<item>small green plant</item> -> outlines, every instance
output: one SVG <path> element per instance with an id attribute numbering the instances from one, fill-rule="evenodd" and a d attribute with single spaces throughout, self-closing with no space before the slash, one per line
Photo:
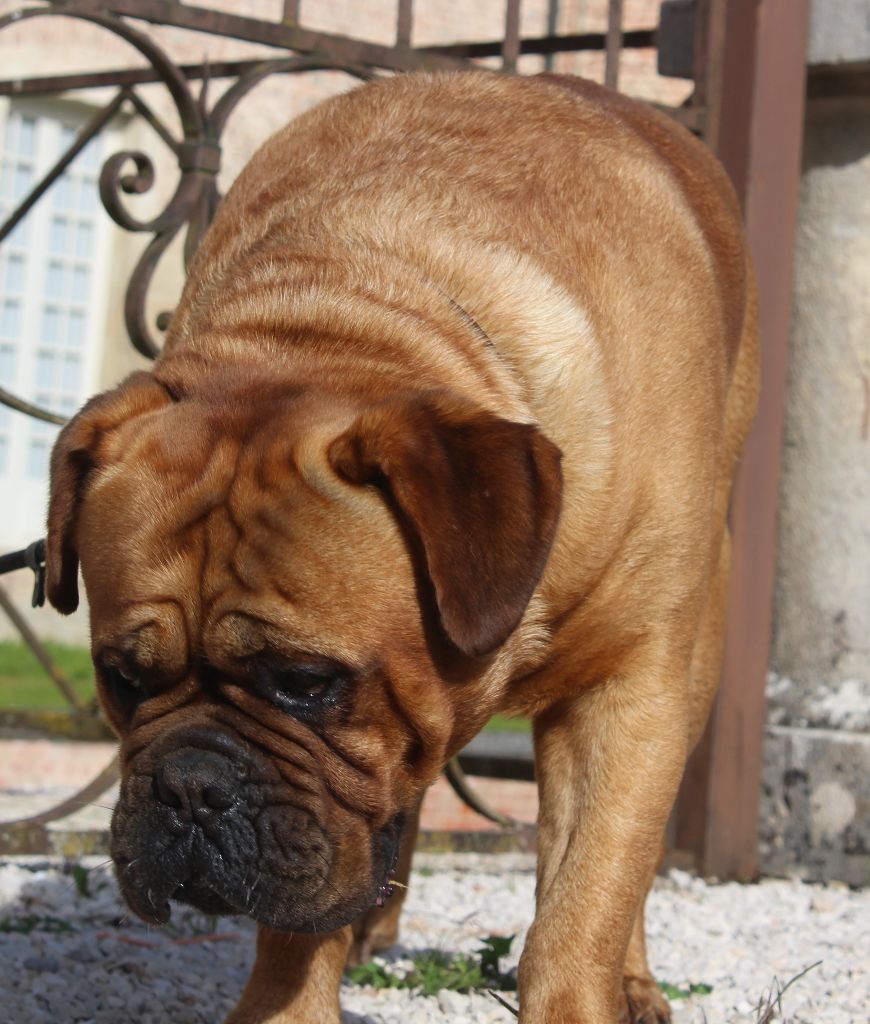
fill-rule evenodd
<path id="1" fill-rule="evenodd" d="M 83 898 L 89 898 L 92 894 L 89 883 L 89 870 L 80 864 L 73 864 L 70 871 L 78 893 Z"/>
<path id="2" fill-rule="evenodd" d="M 11 915 L 0 918 L 0 933 L 8 934 L 12 933 L 23 934 L 30 934 L 35 931 L 55 933 L 66 933 L 73 932 L 74 928 L 66 921 L 47 915 L 43 916 L 37 915 Z"/>
<path id="3" fill-rule="evenodd" d="M 351 982 L 380 989 L 404 988 L 418 990 L 425 995 L 435 995 L 444 988 L 463 993 L 488 989 L 513 990 L 517 987 L 513 975 L 501 971 L 500 959 L 509 954 L 514 937 L 489 936 L 482 940 L 480 948 L 472 954 L 451 954 L 440 951 L 425 951 L 413 956 L 414 967 L 404 976 L 395 972 L 387 964 L 371 963 L 349 968 L 345 974 Z"/>
<path id="4" fill-rule="evenodd" d="M 454 955 L 443 953 L 439 951 L 431 951 L 415 958 L 415 969 L 408 974 L 405 979 L 408 987 L 419 990 L 423 995 L 433 996 L 443 989 L 465 993 L 482 988 L 485 983 L 480 962 L 475 956 L 462 954 Z"/>
<path id="5" fill-rule="evenodd" d="M 403 978 L 391 972 L 384 963 L 371 962 L 347 968 L 345 973 L 347 978 L 355 984 L 369 986 L 377 990 L 392 989 L 405 987 Z"/>
<path id="6" fill-rule="evenodd" d="M 516 987 L 513 976 L 502 974 L 500 968 L 500 962 L 501 958 L 509 955 L 515 936 L 508 936 L 504 937 L 491 935 L 481 941 L 481 947 L 478 953 L 480 960 L 482 972 L 492 988 L 495 981 L 500 983 L 494 987 L 515 989 Z M 505 980 L 510 982 L 506 987 Z"/>
<path id="7" fill-rule="evenodd" d="M 704 983 L 692 983 L 681 985 L 674 985 L 666 981 L 659 980 L 658 983 L 664 995 L 670 1000 L 676 1001 L 686 999 L 694 995 L 705 995 L 710 994 L 713 990 L 711 985 Z"/>

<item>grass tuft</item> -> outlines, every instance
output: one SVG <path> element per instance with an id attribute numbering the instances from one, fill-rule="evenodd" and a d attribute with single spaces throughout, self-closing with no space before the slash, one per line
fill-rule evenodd
<path id="1" fill-rule="evenodd" d="M 401 974 L 383 962 L 373 962 L 346 969 L 346 977 L 355 984 L 367 985 L 379 990 L 404 988 L 416 990 L 424 995 L 433 996 L 443 989 L 464 993 L 483 990 L 516 990 L 515 975 L 501 971 L 500 958 L 509 954 L 514 937 L 490 936 L 481 940 L 481 947 L 472 954 L 453 954 L 432 950 L 419 953 L 412 957 L 414 967 L 406 974 Z"/>
<path id="2" fill-rule="evenodd" d="M 0 918 L 0 933 L 9 934 L 13 933 L 28 935 L 34 932 L 46 932 L 55 934 L 75 932 L 74 927 L 68 922 L 49 915 L 10 915 Z"/>
<path id="3" fill-rule="evenodd" d="M 0 709 L 7 710 L 67 710 L 68 703 L 27 646 L 20 642 L 0 641 Z M 51 655 L 67 675 L 76 691 L 85 704 L 95 698 L 94 671 L 89 651 L 85 648 L 65 645 L 50 641 L 44 644 Z"/>
<path id="4" fill-rule="evenodd" d="M 711 985 L 704 983 L 690 983 L 686 985 L 677 986 L 661 979 L 657 982 L 663 993 L 669 1000 L 676 1001 L 687 999 L 694 995 L 705 995 L 710 994 L 713 990 Z"/>
<path id="5" fill-rule="evenodd" d="M 770 1024 L 777 1020 L 787 1021 L 783 1014 L 782 997 L 790 987 L 812 970 L 819 966 L 823 961 L 819 960 L 809 965 L 791 978 L 785 985 L 781 985 L 775 976 L 770 991 L 764 992 L 755 1009 L 755 1024 Z"/>

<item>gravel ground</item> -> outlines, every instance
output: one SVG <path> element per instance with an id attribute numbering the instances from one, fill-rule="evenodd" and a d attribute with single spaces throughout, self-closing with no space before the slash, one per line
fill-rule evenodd
<path id="1" fill-rule="evenodd" d="M 178 907 L 169 926 L 152 930 L 127 915 L 120 903 L 110 867 L 90 858 L 76 865 L 33 858 L 0 859 L 0 1021 L 8 1024 L 217 1024 L 235 1001 L 251 963 L 253 930 L 247 921 L 215 920 Z M 712 885 L 677 871 L 658 881 L 649 905 L 649 929 L 654 972 L 676 986 L 705 983 L 712 992 L 673 1003 L 675 1024 L 750 1024 L 758 1019 L 754 1007 L 778 979 L 781 985 L 815 961 L 823 962 L 794 983 L 782 998 L 782 1018 L 796 1024 L 867 1024 L 870 997 L 870 892 L 771 880 L 754 886 Z M 406 906 L 402 944 L 389 958 L 397 970 L 411 953 L 421 950 L 473 951 L 484 936 L 517 934 L 513 964 L 532 913 L 534 877 L 531 859 L 517 856 L 452 855 L 420 857 Z M 466 996 L 444 991 L 430 998 L 404 990 L 378 991 L 345 983 L 343 1024 L 419 1024 L 448 1021 L 458 1024 L 508 1022 L 515 1019 L 485 994 Z"/>

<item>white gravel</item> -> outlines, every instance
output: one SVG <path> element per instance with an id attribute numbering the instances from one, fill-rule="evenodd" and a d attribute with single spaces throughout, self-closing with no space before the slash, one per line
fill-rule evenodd
<path id="1" fill-rule="evenodd" d="M 70 864 L 33 858 L 0 859 L 0 1022 L 10 1024 L 218 1024 L 234 1002 L 251 965 L 253 929 L 248 922 L 212 919 L 178 908 L 169 927 L 154 930 L 129 917 L 119 901 L 110 867 L 85 859 L 89 895 L 79 893 Z M 711 885 L 677 871 L 658 881 L 649 906 L 649 931 L 654 973 L 674 985 L 705 983 L 713 988 L 709 994 L 675 1002 L 675 1024 L 755 1023 L 755 1004 L 778 978 L 780 985 L 817 960 L 823 961 L 782 996 L 782 1018 L 796 1024 L 865 1024 L 870 1018 L 870 891 L 770 880 L 754 886 Z M 401 961 L 417 950 L 472 951 L 487 934 L 516 935 L 514 964 L 532 913 L 534 877 L 531 859 L 518 856 L 455 855 L 420 857 L 407 902 L 402 943 L 389 959 Z M 465 996 L 446 991 L 433 998 L 401 990 L 380 991 L 344 984 L 344 1024 L 418 1024 L 448 1021 L 458 1024 L 509 1022 L 515 1019 L 486 995 Z"/>

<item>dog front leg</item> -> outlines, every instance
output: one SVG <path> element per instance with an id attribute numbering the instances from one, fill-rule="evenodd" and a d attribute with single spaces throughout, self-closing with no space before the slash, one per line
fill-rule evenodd
<path id="1" fill-rule="evenodd" d="M 314 934 L 280 933 L 259 925 L 258 930 L 256 960 L 250 977 L 238 1004 L 227 1019 L 226 1024 L 338 1024 L 340 1013 L 339 993 L 342 975 L 351 939 L 351 930 L 349 926 L 335 932 Z"/>
<path id="2" fill-rule="evenodd" d="M 661 839 L 682 772 L 686 753 L 686 701 L 683 683 L 658 671 L 645 676 L 610 681 L 550 710 L 535 721 L 536 768 L 540 792 L 538 884 L 536 917 L 528 936 L 519 971 L 521 1024 L 616 1024 L 627 950 L 633 925 L 660 850 Z"/>

